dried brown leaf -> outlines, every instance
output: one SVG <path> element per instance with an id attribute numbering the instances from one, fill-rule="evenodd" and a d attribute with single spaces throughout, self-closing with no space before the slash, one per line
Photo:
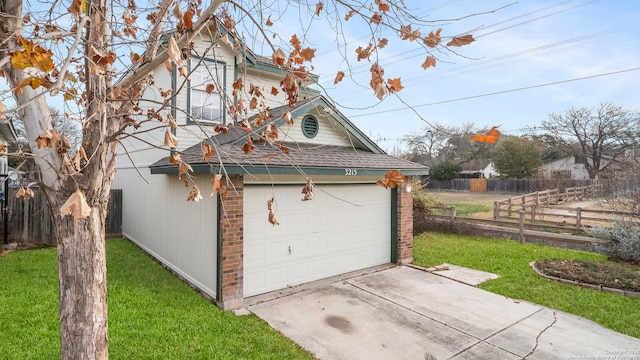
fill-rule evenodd
<path id="1" fill-rule="evenodd" d="M 471 43 L 475 40 L 471 34 L 461 36 L 457 37 L 452 37 L 454 38 L 445 45 L 449 46 L 454 46 L 458 47 L 470 44 Z"/>
<path id="2" fill-rule="evenodd" d="M 91 213 L 91 209 L 87 202 L 83 190 L 77 189 L 67 200 L 61 207 L 59 211 L 61 216 L 71 215 L 75 220 L 79 220 L 88 217 Z"/>
<path id="3" fill-rule="evenodd" d="M 382 186 L 387 189 L 391 188 L 395 188 L 396 186 L 401 185 L 404 180 L 404 177 L 399 170 L 393 170 L 385 173 L 384 177 L 375 183 Z"/>
<path id="4" fill-rule="evenodd" d="M 187 201 L 193 201 L 198 202 L 203 199 L 203 198 L 198 187 L 197 186 L 193 186 L 187 197 Z"/>
<path id="5" fill-rule="evenodd" d="M 312 200 L 314 199 L 313 188 L 313 184 L 310 178 L 307 178 L 307 182 L 304 186 L 302 190 L 302 194 L 304 194 L 302 201 L 307 201 Z"/>
<path id="6" fill-rule="evenodd" d="M 268 218 L 269 224 L 270 222 L 273 226 L 278 225 L 279 225 L 275 212 L 273 209 L 273 204 L 275 200 L 276 199 L 272 198 L 271 199 L 267 201 L 267 205 L 269 213 Z"/>
<path id="7" fill-rule="evenodd" d="M 212 180 L 212 191 L 210 196 L 214 196 L 216 193 L 220 195 L 220 197 L 225 198 L 227 194 L 227 189 L 223 182 L 222 181 L 222 175 L 220 174 L 216 174 Z"/>
<path id="8" fill-rule="evenodd" d="M 441 38 L 440 34 L 442 30 L 440 27 L 435 33 L 432 31 L 423 39 L 424 44 L 431 48 L 435 48 L 441 42 Z"/>
<path id="9" fill-rule="evenodd" d="M 279 49 L 274 52 L 274 53 L 272 57 L 272 60 L 275 65 L 281 67 L 285 65 L 286 60 L 286 56 L 283 50 Z"/>
<path id="10" fill-rule="evenodd" d="M 345 75 L 343 71 L 338 71 L 334 80 L 334 85 L 335 85 L 342 81 Z"/>
<path id="11" fill-rule="evenodd" d="M 58 132 L 54 129 L 50 129 L 46 130 L 38 136 L 35 140 L 38 147 L 38 148 L 53 147 L 55 146 L 58 141 L 60 137 Z"/>
<path id="12" fill-rule="evenodd" d="M 433 56 L 427 56 L 427 57 L 421 66 L 426 70 L 427 68 L 436 66 L 436 58 Z"/>
<path id="13" fill-rule="evenodd" d="M 183 162 L 180 162 L 178 165 L 178 175 L 179 179 L 181 179 L 190 172 L 193 172 L 193 168 L 188 164 Z"/>
<path id="14" fill-rule="evenodd" d="M 216 153 L 215 151 L 209 143 L 205 143 L 202 148 L 202 153 L 203 157 L 207 162 L 213 155 L 214 157 Z"/>
<path id="15" fill-rule="evenodd" d="M 165 128 L 164 144 L 169 147 L 172 148 L 176 148 L 178 144 L 178 140 L 176 136 L 172 134 L 170 130 L 167 128 L 166 130 Z"/>

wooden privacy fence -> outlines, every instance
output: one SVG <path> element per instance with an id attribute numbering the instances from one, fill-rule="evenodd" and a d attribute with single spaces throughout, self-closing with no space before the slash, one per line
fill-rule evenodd
<path id="1" fill-rule="evenodd" d="M 9 189 L 8 199 L 9 241 L 26 242 L 52 246 L 56 246 L 56 240 L 48 206 L 45 197 L 41 191 L 36 188 L 31 188 L 34 192 L 34 197 L 28 200 L 14 198 L 18 188 L 13 187 Z M 105 226 L 105 232 L 107 236 L 120 236 L 122 232 L 122 189 L 112 189 L 107 209 L 107 216 Z"/>
<path id="2" fill-rule="evenodd" d="M 477 186 L 486 186 L 486 192 L 507 193 L 518 193 L 516 194 L 530 193 L 544 189 L 558 187 L 562 190 L 564 188 L 578 187 L 599 184 L 601 180 L 586 180 L 566 179 L 559 181 L 552 181 L 548 179 L 496 179 L 492 178 L 486 179 L 479 179 L 459 178 L 461 179 L 443 180 L 428 179 L 426 188 L 430 190 L 457 191 L 479 191 Z M 478 185 L 483 183 L 487 185 Z"/>
<path id="3" fill-rule="evenodd" d="M 470 180 L 469 187 L 470 192 L 487 192 L 487 179 L 485 178 L 482 178 L 478 179 L 468 179 Z"/>

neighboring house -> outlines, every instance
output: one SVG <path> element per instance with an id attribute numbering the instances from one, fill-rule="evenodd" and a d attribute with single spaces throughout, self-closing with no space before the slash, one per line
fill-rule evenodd
<path id="1" fill-rule="evenodd" d="M 579 180 L 585 179 L 589 179 L 589 175 L 581 158 L 573 155 L 570 155 L 562 157 L 547 162 L 542 165 L 541 175 L 547 178 L 559 178 Z"/>
<path id="2" fill-rule="evenodd" d="M 11 120 L 0 122 L 0 145 L 4 145 L 8 146 L 9 142 L 15 142 L 17 137 L 15 129 Z M 9 169 L 7 156 L 0 156 L 0 175 L 9 175 Z"/>
<path id="3" fill-rule="evenodd" d="M 491 161 L 482 159 L 473 159 L 461 164 L 462 170 L 460 173 L 460 178 L 490 178 L 499 176 L 499 174 Z"/>
<path id="4" fill-rule="evenodd" d="M 185 202 L 189 190 L 177 176 L 177 167 L 169 162 L 169 151 L 151 147 L 148 143 L 161 144 L 165 129 L 153 129 L 153 125 L 141 128 L 142 142 L 132 136 L 122 141 L 127 151 L 119 151 L 117 175 L 113 187 L 123 190 L 123 234 L 225 309 L 243 307 L 244 298 L 385 263 L 408 263 L 412 261 L 412 196 L 405 185 L 410 184 L 412 175 L 428 175 L 428 167 L 388 155 L 335 108 L 328 99 L 313 93 L 301 93 L 296 108 L 288 108 L 284 94 L 270 95 L 271 86 L 278 88 L 284 73 L 264 58 L 238 51 L 223 41 L 212 47 L 210 38 L 203 36 L 194 42 L 194 52 L 202 55 L 191 59 L 192 65 L 202 60 L 206 64 L 194 72 L 187 86 L 180 87 L 175 75 L 167 72 L 163 65 L 154 72 L 154 87 L 147 91 L 144 98 L 162 103 L 161 91 L 172 89 L 175 96 L 171 101 L 180 110 L 171 113 L 180 127 L 175 132 L 184 161 L 194 169 L 193 181 L 206 197 L 199 202 Z M 248 134 L 235 126 L 202 142 L 201 129 L 212 130 L 214 125 L 233 124 L 235 120 L 228 112 L 221 93 L 203 91 L 205 83 L 213 80 L 220 88 L 228 89 L 241 76 L 247 89 L 250 83 L 264 88 L 265 102 L 273 116 Z M 406 176 L 404 185 L 389 190 L 375 184 L 388 170 L 399 170 Z M 270 143 L 259 143 L 257 134 L 268 125 L 278 128 L 279 139 L 289 150 L 288 154 Z M 208 196 L 214 174 L 221 174 L 228 191 L 225 198 Z M 309 177 L 315 185 L 313 200 L 303 201 L 302 189 Z M 267 202 L 271 198 L 280 225 L 273 225 L 268 222 Z M 213 145 L 217 154 L 205 162 L 201 150 L 205 143 Z M 247 155 L 241 149 L 248 140 L 248 136 L 255 140 L 255 150 Z M 282 119 L 281 114 L 291 113 L 293 125 Z M 249 103 L 246 93 L 240 93 L 234 101 L 241 99 Z M 186 114 L 200 118 L 200 124 L 193 123 Z M 254 112 L 248 120 L 252 122 L 258 115 Z M 140 106 L 152 106 L 141 101 Z"/>

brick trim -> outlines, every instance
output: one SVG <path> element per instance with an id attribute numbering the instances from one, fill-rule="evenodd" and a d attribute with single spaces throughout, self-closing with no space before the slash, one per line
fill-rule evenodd
<path id="1" fill-rule="evenodd" d="M 413 193 L 405 190 L 407 184 L 411 184 L 413 180 L 411 176 L 406 176 L 401 186 L 397 187 L 397 206 L 398 212 L 397 225 L 397 234 L 398 238 L 397 245 L 398 263 L 403 264 L 413 263 Z"/>
<path id="2" fill-rule="evenodd" d="M 223 309 L 227 310 L 240 308 L 244 306 L 243 293 L 243 258 L 244 248 L 243 244 L 244 240 L 243 232 L 244 212 L 243 206 L 244 200 L 244 183 L 242 175 L 232 175 L 228 177 L 230 184 L 226 184 L 228 189 L 227 196 L 221 200 L 220 214 L 218 214 L 220 230 L 219 264 L 218 268 L 220 272 L 218 278 L 220 282 L 219 286 L 218 303 Z M 223 179 L 224 183 L 227 179 Z"/>

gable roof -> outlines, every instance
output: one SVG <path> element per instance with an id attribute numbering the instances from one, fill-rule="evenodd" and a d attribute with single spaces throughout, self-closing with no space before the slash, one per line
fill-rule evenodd
<path id="1" fill-rule="evenodd" d="M 230 127 L 228 132 L 216 135 L 181 152 L 182 160 L 191 165 L 195 173 L 213 174 L 220 172 L 223 166 L 226 173 L 235 174 L 298 174 L 303 173 L 309 175 L 345 175 L 345 169 L 356 170 L 358 175 L 382 175 L 388 171 L 396 169 L 407 175 L 428 175 L 429 167 L 389 155 L 363 133 L 322 96 L 299 101 L 295 109 L 284 106 L 269 110 L 273 116 L 272 125 L 281 126 L 286 122 L 281 118 L 281 114 L 289 110 L 294 118 L 300 116 L 319 106 L 345 129 L 349 136 L 354 139 L 354 146 L 341 146 L 325 144 L 315 144 L 296 142 L 282 142 L 289 150 L 288 155 L 271 143 L 259 143 L 257 135 L 266 125 L 256 129 L 250 134 L 255 140 L 253 153 L 245 154 L 241 147 L 247 140 L 247 134 L 238 127 Z M 177 167 L 169 162 L 168 156 L 150 166 L 152 174 L 177 173 Z M 212 144 L 218 153 L 208 162 L 203 159 L 201 148 L 206 141 Z"/>
<path id="2" fill-rule="evenodd" d="M 13 123 L 12 120 L 8 120 L 8 121 L 0 123 L 0 135 L 4 140 L 8 142 L 12 142 L 16 141 L 17 137 L 15 128 Z"/>

